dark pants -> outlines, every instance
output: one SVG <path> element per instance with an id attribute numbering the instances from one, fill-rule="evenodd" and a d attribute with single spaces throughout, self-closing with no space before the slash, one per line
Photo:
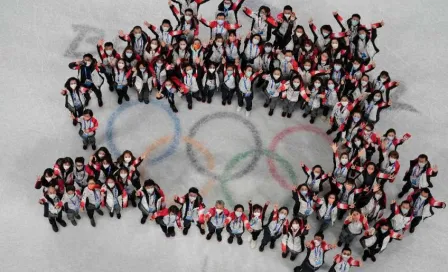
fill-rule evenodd
<path id="1" fill-rule="evenodd" d="M 324 218 L 322 221 L 321 219 L 321 224 L 319 229 L 318 232 L 322 232 L 322 233 L 328 228 L 333 225 L 332 224 L 332 223 L 331 219 L 325 220 Z"/>
<path id="2" fill-rule="evenodd" d="M 128 86 L 123 86 L 120 88 L 119 89 L 117 84 L 115 87 L 116 92 L 117 90 L 118 98 L 118 103 L 121 103 L 124 97 L 127 100 L 129 100 L 129 97 L 127 93 L 128 89 Z"/>
<path id="3" fill-rule="evenodd" d="M 69 107 L 69 111 L 77 118 L 81 117 L 83 115 L 84 107 L 82 106 L 78 107 Z M 79 122 L 75 119 L 73 119 L 73 125 L 77 125 L 78 123 Z"/>
<path id="4" fill-rule="evenodd" d="M 253 231 L 252 234 L 251 232 L 252 238 L 255 242 L 259 236 L 263 230 L 263 229 L 255 231 Z"/>
<path id="5" fill-rule="evenodd" d="M 351 233 L 348 227 L 343 227 L 341 232 L 339 236 L 339 242 L 343 242 L 347 247 L 357 235 L 359 235 L 360 234 L 355 234 Z"/>
<path id="6" fill-rule="evenodd" d="M 53 225 L 56 224 L 56 221 L 61 221 L 62 219 L 62 210 L 56 215 L 58 216 L 49 216 L 49 223 Z"/>
<path id="7" fill-rule="evenodd" d="M 313 272 L 319 270 L 320 266 L 319 267 L 315 267 L 312 265 L 310 263 L 307 257 L 302 263 L 301 266 L 296 267 L 294 268 L 294 272 Z"/>
<path id="8" fill-rule="evenodd" d="M 339 127 L 338 123 L 335 121 L 334 120 L 333 124 L 327 132 L 327 134 L 330 134 L 338 129 Z"/>
<path id="9" fill-rule="evenodd" d="M 233 89 L 228 88 L 225 84 L 222 84 L 221 86 L 222 98 L 222 102 L 224 103 L 231 104 L 231 101 L 233 97 L 235 90 L 235 88 Z"/>
<path id="10" fill-rule="evenodd" d="M 109 90 L 112 91 L 114 90 L 114 86 L 113 88 L 114 84 L 113 75 L 110 73 L 105 73 L 106 79 L 109 86 Z"/>
<path id="11" fill-rule="evenodd" d="M 323 110 L 323 116 L 327 117 L 329 112 L 331 108 L 330 106 L 324 105 L 322 106 Z"/>
<path id="12" fill-rule="evenodd" d="M 148 104 L 150 100 L 149 97 L 152 90 L 150 90 L 148 84 L 146 83 L 144 83 L 142 89 L 138 94 L 138 99 L 140 102 L 144 102 L 143 101 L 147 104 Z"/>
<path id="13" fill-rule="evenodd" d="M 211 103 L 214 93 L 217 89 L 216 87 L 212 89 L 210 87 L 206 86 L 205 86 L 202 91 L 202 100 L 203 102 L 208 101 L 206 102 Z"/>
<path id="14" fill-rule="evenodd" d="M 243 235 L 244 231 L 244 229 L 242 233 L 238 234 L 234 234 L 231 229 L 229 225 L 228 224 L 226 228 L 227 232 L 231 235 L 229 236 L 236 237 L 241 237 Z"/>
<path id="15" fill-rule="evenodd" d="M 411 222 L 411 226 L 409 227 L 413 230 L 419 225 L 422 220 L 422 216 L 417 216 L 416 218 L 415 216 Z"/>
<path id="16" fill-rule="evenodd" d="M 99 102 L 100 101 L 102 100 L 102 94 L 100 89 L 98 89 L 93 83 L 89 86 L 83 84 L 83 87 L 88 88 L 88 89 L 93 91 L 95 94 Z M 87 90 L 84 95 L 86 99 L 86 104 L 88 103 L 87 100 L 88 101 L 92 98 Z"/>
<path id="17" fill-rule="evenodd" d="M 264 226 L 263 237 L 261 244 L 265 246 L 266 245 L 270 242 L 271 243 L 275 243 L 275 242 L 281 235 L 281 233 L 278 234 L 274 236 L 271 235 L 271 232 L 268 226 L 266 226 L 265 228 Z"/>
<path id="18" fill-rule="evenodd" d="M 237 93 L 238 101 L 238 105 L 239 107 L 243 107 L 244 105 L 244 100 L 246 104 L 246 111 L 251 111 L 252 107 L 253 93 L 252 93 L 248 96 L 239 91 Z"/>
<path id="19" fill-rule="evenodd" d="M 100 210 L 100 207 L 96 208 L 95 205 L 89 204 L 88 204 L 86 208 L 87 213 L 89 218 L 92 219 L 93 219 L 93 217 L 95 210 Z"/>
<path id="20" fill-rule="evenodd" d="M 175 232 L 175 230 L 173 226 L 171 227 L 167 227 L 163 221 L 163 219 L 164 218 L 160 217 L 156 219 L 156 223 L 159 224 L 162 230 L 165 234 L 169 234 L 170 236 L 174 236 Z"/>
<path id="21" fill-rule="evenodd" d="M 223 227 L 219 228 L 216 228 L 209 220 L 207 223 L 209 234 L 214 234 L 216 232 L 217 235 L 220 236 L 224 228 Z"/>
<path id="22" fill-rule="evenodd" d="M 183 223 L 184 230 L 187 229 L 191 228 L 193 221 L 187 220 L 189 219 L 185 219 L 184 218 Z M 202 230 L 201 226 L 202 225 L 197 222 L 196 225 L 199 229 L 200 230 Z"/>
<path id="23" fill-rule="evenodd" d="M 192 105 L 192 98 L 194 98 L 199 101 L 201 100 L 199 93 L 199 91 L 195 91 L 197 92 L 189 92 L 185 95 L 187 102 L 189 106 Z"/>
<path id="24" fill-rule="evenodd" d="M 402 186 L 402 190 L 401 193 L 403 194 L 407 194 L 405 193 L 409 192 L 409 190 L 413 188 L 415 189 L 419 189 L 418 188 L 414 188 L 412 184 L 411 182 L 407 181 L 403 187 Z"/>

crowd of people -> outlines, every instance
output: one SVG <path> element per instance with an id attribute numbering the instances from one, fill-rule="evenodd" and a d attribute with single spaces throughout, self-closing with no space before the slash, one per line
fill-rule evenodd
<path id="1" fill-rule="evenodd" d="M 106 207 L 110 216 L 120 218 L 129 201 L 142 212 L 140 223 L 145 224 L 148 218 L 157 222 L 167 237 L 175 236 L 176 226 L 186 235 L 193 224 L 209 240 L 216 234 L 217 240 L 221 242 L 223 229 L 228 232 L 227 243 L 243 244 L 242 234 L 248 230 L 250 247 L 255 249 L 258 237 L 262 234 L 259 251 L 263 251 L 267 245 L 273 250 L 277 239 L 281 239 L 282 257 L 294 261 L 300 253 L 306 251 L 306 256 L 302 264 L 296 267 L 294 271 L 316 271 L 323 265 L 326 251 L 342 246 L 342 252 L 336 256 L 330 271 L 348 271 L 351 266 L 361 266 L 361 261 L 354 259 L 349 246 L 358 235 L 363 249 L 362 259 L 375 261 L 377 253 L 382 252 L 393 239 L 402 239 L 406 231 L 413 233 L 421 221 L 433 215 L 433 208 L 444 208 L 446 203 L 435 200 L 429 188 L 434 187 L 430 179 L 438 174 L 438 167 L 431 165 L 427 156 L 422 154 L 412 161 L 404 176 L 404 185 L 397 198 L 407 197 L 399 203 L 391 201 L 388 213 L 386 195 L 388 183 L 393 183 L 400 170 L 398 147 L 412 136 L 406 132 L 401 139 L 393 128 L 381 136 L 374 132 L 374 125 L 379 121 L 381 110 L 391 106 L 390 91 L 400 84 L 392 80 L 388 72 L 383 70 L 376 78 L 368 74 L 375 68 L 374 56 L 380 51 L 375 44 L 377 30 L 385 23 L 361 24 L 361 15 L 353 14 L 346 22 L 337 11 L 332 14 L 340 27 L 339 32 L 324 24 L 318 31 L 311 18 L 308 22 L 310 37 L 289 4 L 275 18 L 268 6 L 261 6 L 256 12 L 243 6 L 244 0 L 223 0 L 218 6 L 215 18 L 209 20 L 199 14 L 199 7 L 209 0 L 175 0 L 167 2 L 178 25 L 174 27 L 169 19 L 164 19 L 159 26 L 144 21 L 152 36 L 136 25 L 129 33 L 119 30 L 119 37 L 128 45 L 120 55 L 114 48 L 114 44 L 100 40 L 97 47 L 100 62 L 90 54 L 84 54 L 83 60 L 70 63 L 68 67 L 78 71 L 78 77 L 69 77 L 62 92 L 74 126 L 79 126 L 84 149 L 91 145 L 95 152 L 86 163 L 85 158 L 60 158 L 37 179 L 35 189 L 42 189 L 43 195 L 39 201 L 44 207 L 44 213 L 55 232 L 66 225 L 61 212 L 66 212 L 68 220 L 76 227 L 81 211 L 86 210 L 92 226 L 97 226 L 93 214 L 103 215 L 102 207 Z M 288 208 L 275 204 L 267 217 L 268 202 L 262 205 L 249 202 L 246 215 L 244 205 L 238 204 L 229 211 L 221 199 L 207 210 L 199 190 L 193 186 L 184 194 L 174 196 L 175 205 L 166 206 L 167 198 L 161 187 L 151 179 L 146 179 L 142 185 L 138 168 L 146 156 L 135 157 L 129 149 L 115 160 L 105 146 L 96 150 L 95 132 L 99 125 L 88 106 L 91 92 L 95 93 L 99 107 L 103 106 L 101 87 L 106 80 L 110 91 L 118 94 L 118 105 L 130 100 L 128 93 L 131 87 L 137 91 L 139 101 L 148 104 L 153 90 L 157 99 L 166 98 L 172 110 L 178 112 L 174 101 L 184 96 L 191 111 L 194 100 L 211 103 L 216 92 L 221 92 L 222 106 L 230 106 L 236 93 L 239 113 L 244 106 L 248 118 L 250 114 L 254 95 L 265 96 L 264 108 L 269 108 L 268 115 L 272 116 L 278 104 L 282 104 L 282 117 L 291 118 L 296 107 L 303 110 L 303 118 L 310 116 L 310 124 L 319 116 L 329 121 L 328 135 L 336 133 L 332 147 L 334 166 L 332 171 L 325 172 L 320 165 L 309 167 L 301 162 L 301 166 L 308 179 L 291 191 L 295 202 L 291 216 Z M 324 232 L 343 218 L 344 222 L 337 242 L 333 244 L 324 241 Z M 252 20 L 250 32 L 240 37 L 239 9 Z M 310 228 L 308 221 L 313 213 L 320 224 L 312 239 L 305 243 Z M 198 37 L 201 24 L 210 29 L 210 41 L 204 45 Z M 327 182 L 331 190 L 324 190 L 323 185 Z"/>

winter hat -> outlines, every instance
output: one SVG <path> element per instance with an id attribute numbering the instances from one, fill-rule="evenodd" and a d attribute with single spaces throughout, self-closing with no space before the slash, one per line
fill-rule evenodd
<path id="1" fill-rule="evenodd" d="M 190 188 L 188 193 L 194 193 L 198 195 L 199 195 L 199 191 L 196 187 L 192 187 Z"/>

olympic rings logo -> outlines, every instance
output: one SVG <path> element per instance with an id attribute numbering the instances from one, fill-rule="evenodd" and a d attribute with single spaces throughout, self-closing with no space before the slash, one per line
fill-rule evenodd
<path id="1" fill-rule="evenodd" d="M 173 113 L 169 107 L 158 101 L 153 101 L 152 103 L 167 113 L 172 120 L 174 127 L 174 131 L 173 136 L 164 136 L 153 141 L 146 149 L 144 154 L 147 155 L 164 145 L 169 145 L 162 154 L 152 158 L 147 157 L 150 165 L 156 165 L 175 153 L 181 141 L 186 144 L 186 148 L 187 156 L 190 160 L 193 167 L 200 173 L 210 178 L 200 190 L 202 195 L 206 196 L 218 182 L 225 199 L 232 207 L 235 203 L 232 194 L 227 187 L 227 182 L 241 178 L 254 170 L 258 162 L 263 155 L 267 157 L 268 168 L 273 179 L 284 189 L 290 190 L 293 185 L 298 183 L 297 175 L 292 164 L 276 152 L 278 144 L 287 136 L 294 133 L 305 131 L 320 136 L 331 144 L 332 139 L 320 129 L 311 125 L 298 125 L 284 129 L 275 136 L 270 144 L 268 149 L 265 149 L 259 132 L 253 123 L 238 114 L 230 112 L 219 112 L 207 115 L 203 117 L 194 124 L 190 130 L 188 136 L 181 137 L 181 128 L 179 118 Z M 216 164 L 215 158 L 203 143 L 198 142 L 195 138 L 201 128 L 211 121 L 221 120 L 219 119 L 228 119 L 233 120 L 242 124 L 249 130 L 252 135 L 253 148 L 248 151 L 237 154 L 225 165 L 223 173 L 219 175 L 214 172 Z M 115 143 L 113 127 L 118 116 L 126 110 L 133 106 L 142 104 L 134 102 L 122 106 L 118 108 L 113 112 L 108 121 L 106 131 L 107 145 L 110 149 L 112 154 L 118 157 L 121 153 Z M 250 155 L 252 157 L 251 161 L 242 169 L 235 173 L 231 171 Z M 282 168 L 286 171 L 288 177 L 286 178 L 280 175 L 275 162 L 279 163 Z M 206 166 L 201 165 L 196 152 L 198 152 L 205 158 Z"/>

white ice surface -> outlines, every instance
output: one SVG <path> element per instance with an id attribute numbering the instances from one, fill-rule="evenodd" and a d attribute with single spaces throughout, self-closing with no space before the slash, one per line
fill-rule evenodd
<path id="1" fill-rule="evenodd" d="M 76 75 L 66 65 L 77 58 L 67 50 L 77 34 L 73 25 L 88 25 L 103 32 L 105 40 L 114 40 L 121 50 L 124 44 L 116 39 L 118 29 L 127 31 L 146 20 L 158 25 L 164 17 L 174 21 L 165 0 L 66 1 L 23 1 L 1 0 L 0 69 L 2 92 L 0 102 L 0 112 L 2 128 L 1 144 L 0 251 L 2 271 L 126 271 L 130 270 L 171 271 L 290 271 L 303 260 L 304 253 L 294 262 L 281 258 L 279 240 L 275 250 L 266 249 L 264 254 L 250 248 L 246 241 L 243 246 L 207 241 L 194 228 L 186 238 L 179 231 L 176 239 L 166 239 L 156 224 L 140 225 L 140 212 L 132 207 L 124 211 L 121 220 L 97 216 L 97 228 L 91 228 L 85 213 L 76 228 L 70 225 L 55 234 L 42 214 L 42 207 L 36 203 L 41 192 L 33 189 L 35 177 L 61 157 L 89 156 L 93 151 L 83 151 L 77 130 L 72 126 L 59 91 L 68 77 Z M 402 185 L 401 179 L 409 161 L 421 153 L 427 153 L 431 162 L 440 165 L 440 175 L 434 179 L 433 193 L 437 199 L 448 201 L 447 187 L 444 179 L 448 162 L 446 142 L 447 129 L 446 82 L 448 77 L 446 57 L 448 4 L 443 0 L 419 1 L 415 0 L 307 1 L 270 1 L 276 13 L 286 4 L 292 4 L 308 34 L 307 21 L 312 15 L 317 26 L 328 23 L 339 30 L 330 12 L 337 9 L 345 19 L 353 13 L 360 13 L 365 24 L 384 18 L 386 25 L 378 31 L 377 44 L 381 51 L 376 57 L 377 68 L 371 74 L 375 76 L 382 70 L 388 70 L 392 78 L 402 83 L 391 97 L 395 103 L 390 110 L 384 111 L 376 131 L 383 132 L 393 126 L 400 136 L 409 131 L 413 138 L 399 149 L 403 168 L 395 184 L 387 184 L 388 198 L 392 200 Z M 436 210 L 436 215 L 421 224 L 413 235 L 406 235 L 403 241 L 390 244 L 386 252 L 379 255 L 376 263 L 367 262 L 364 267 L 353 271 L 446 271 L 447 211 Z M 121 115 L 113 128 L 119 150 L 129 149 L 139 154 L 157 138 L 173 134 L 171 122 L 163 111 L 151 104 L 132 107 Z M 185 150 L 185 145 L 182 141 L 174 155 L 154 166 L 145 163 L 140 167 L 144 178 L 151 177 L 161 185 L 171 200 L 173 195 L 184 193 L 191 186 L 203 187 L 210 179 L 191 168 Z M 221 120 L 203 126 L 196 137 L 215 158 L 215 172 L 220 173 L 233 155 L 252 149 L 249 131 L 238 123 L 234 125 L 228 120 Z M 255 170 L 243 178 L 229 181 L 228 186 L 235 200 L 246 205 L 248 198 L 259 203 L 268 199 L 292 207 L 290 192 L 279 187 L 268 171 L 266 158 L 262 157 Z M 303 161 L 309 165 L 320 164 L 328 171 L 332 169 L 331 150 L 324 139 L 304 132 L 288 136 L 278 145 L 277 152 L 293 165 L 300 181 L 304 178 L 298 162 Z M 308 123 L 297 110 L 291 119 L 281 119 L 279 106 L 271 119 L 262 105 L 262 94 L 257 94 L 250 120 L 259 130 L 266 149 L 277 133 L 288 127 Z M 235 97 L 232 107 L 222 107 L 216 95 L 212 106 L 195 103 L 193 111 L 188 111 L 185 101 L 178 102 L 182 136 L 186 136 L 193 123 L 207 114 L 220 111 L 235 112 Z M 103 88 L 105 107 L 98 109 L 95 97 L 91 107 L 101 124 L 97 135 L 98 147 L 104 143 L 107 120 L 116 107 L 116 93 L 109 93 L 106 84 Z M 94 41 L 98 36 L 89 32 L 76 49 L 82 55 L 86 50 L 95 53 Z M 224 194 L 218 184 L 204 198 L 209 207 Z M 205 18 L 212 19 L 218 0 L 212 0 L 200 9 Z M 342 225 L 339 221 L 336 227 L 326 232 L 326 240 L 334 243 Z M 327 253 L 324 271 L 329 269 L 337 250 Z M 361 248 L 357 238 L 352 244 L 354 255 L 360 258 Z M 246 17 L 240 12 L 245 34 L 250 25 Z M 324 131 L 327 126 L 318 120 L 315 125 Z M 201 26 L 201 37 L 208 37 L 208 31 Z M 255 10 L 258 1 L 248 1 L 248 5 Z M 159 147 L 153 155 L 161 154 L 166 147 Z M 137 100 L 135 92 L 131 90 L 131 101 Z M 406 104 L 414 107 L 418 112 L 409 111 Z M 317 223 L 311 218 L 312 228 Z M 282 175 L 287 174 L 278 166 Z"/>

